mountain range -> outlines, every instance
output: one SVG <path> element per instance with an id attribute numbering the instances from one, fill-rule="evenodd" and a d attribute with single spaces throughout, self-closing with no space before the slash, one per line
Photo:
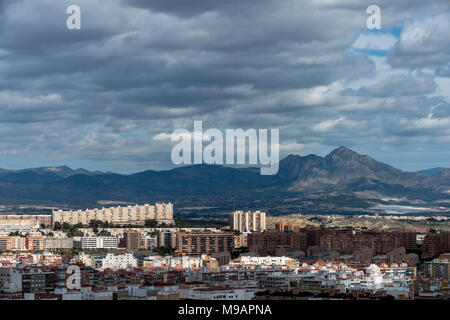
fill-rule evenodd
<path id="1" fill-rule="evenodd" d="M 236 168 L 205 164 L 180 167 L 170 170 L 156 171 L 150 170 L 128 175 L 97 171 L 93 172 L 83 169 L 73 170 L 66 166 L 13 170 L 0 169 L 0 205 L 44 205 L 77 207 L 96 206 L 100 203 L 113 203 L 117 201 L 128 203 L 138 203 L 158 201 L 172 201 L 180 207 L 187 206 L 239 208 L 265 207 L 278 212 L 308 208 L 313 211 L 323 209 L 347 211 L 364 210 L 376 204 L 416 204 L 445 207 L 450 204 L 450 169 L 438 168 L 423 172 L 406 172 L 375 160 L 369 156 L 359 154 L 345 147 L 339 147 L 324 157 L 313 155 L 304 156 L 290 155 L 280 161 L 278 174 L 273 176 L 261 176 L 256 168 Z"/>

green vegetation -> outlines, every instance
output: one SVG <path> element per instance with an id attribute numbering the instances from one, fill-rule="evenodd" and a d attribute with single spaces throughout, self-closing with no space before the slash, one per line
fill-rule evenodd
<path id="1" fill-rule="evenodd" d="M 174 217 L 175 224 L 169 224 L 161 223 L 153 219 L 145 220 L 144 225 L 140 224 L 124 224 L 126 225 L 113 224 L 108 222 L 96 220 L 91 220 L 88 225 L 77 224 L 75 225 L 71 225 L 66 222 L 62 223 L 58 222 L 54 223 L 53 230 L 58 231 L 63 231 L 73 236 L 76 235 L 81 236 L 81 232 L 77 230 L 80 228 L 92 228 L 95 233 L 101 236 L 108 236 L 111 234 L 105 230 L 98 231 L 99 229 L 114 228 L 167 228 L 171 227 L 184 228 L 222 228 L 228 225 L 228 223 L 226 219 L 208 217 L 203 219 L 185 219 L 178 217 Z"/>
<path id="2" fill-rule="evenodd" d="M 178 217 L 174 217 L 175 227 L 180 228 L 184 228 L 195 227 L 199 228 L 203 227 L 208 228 L 221 228 L 228 225 L 227 221 L 223 219 L 211 219 L 213 218 L 205 219 L 185 219 Z"/>
<path id="3" fill-rule="evenodd" d="M 159 223 L 155 220 L 146 220 L 145 223 L 145 227 L 150 228 L 155 228 L 158 224 Z"/>
<path id="4" fill-rule="evenodd" d="M 20 231 L 16 231 L 14 232 L 10 232 L 9 235 L 11 237 L 18 237 L 16 236 L 22 237 L 26 237 L 19 232 Z"/>
<path id="5" fill-rule="evenodd" d="M 161 256 L 171 255 L 173 252 L 174 251 L 172 247 L 170 246 L 161 246 L 153 249 L 153 253 L 154 252 Z"/>
<path id="6" fill-rule="evenodd" d="M 104 228 L 108 228 L 113 227 L 113 225 L 106 221 L 95 220 L 91 220 L 89 223 L 89 227 L 93 228 L 100 228 L 98 227 Z"/>
<path id="7" fill-rule="evenodd" d="M 77 229 L 83 226 L 81 224 L 71 225 L 66 222 L 65 222 L 62 224 L 58 222 L 56 222 L 53 227 L 54 230 L 58 231 L 62 231 L 66 233 L 68 237 L 83 236 L 83 234 L 82 232 Z"/>
<path id="8" fill-rule="evenodd" d="M 102 231 L 95 233 L 99 236 L 106 237 L 110 237 L 111 235 L 111 233 L 105 230 L 100 230 Z"/>

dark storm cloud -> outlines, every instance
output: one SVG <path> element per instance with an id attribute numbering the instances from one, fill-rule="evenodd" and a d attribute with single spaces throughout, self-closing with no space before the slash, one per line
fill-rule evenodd
<path id="1" fill-rule="evenodd" d="M 91 8 L 83 6 L 84 28 L 71 34 L 63 23 L 64 2 L 52 7 L 53 2 L 47 1 L 45 8 L 24 24 L 19 22 L 21 15 L 27 16 L 27 10 L 15 11 L 9 14 L 10 29 L 14 29 L 0 43 L 6 49 L 9 63 L 1 66 L 5 81 L 2 86 L 19 90 L 25 88 L 39 90 L 39 94 L 50 95 L 56 90 L 61 98 L 61 109 L 71 109 L 77 114 L 70 118 L 91 121 L 90 116 L 111 115 L 133 119 L 188 116 L 203 114 L 222 108 L 229 108 L 240 95 L 241 87 L 249 87 L 242 94 L 247 98 L 267 92 L 322 85 L 341 79 L 352 79 L 373 74 L 373 63 L 364 57 L 338 51 L 343 45 L 342 41 L 334 41 L 332 13 L 317 15 L 315 23 L 319 26 L 312 32 L 300 32 L 315 20 L 302 12 L 303 19 L 296 20 L 281 6 L 276 6 L 289 19 L 273 18 L 265 12 L 265 18 L 273 21 L 272 26 L 263 32 L 253 26 L 261 24 L 263 17 L 258 17 L 252 22 L 246 18 L 212 17 L 200 22 L 169 19 L 165 22 L 168 33 L 154 31 L 161 26 L 158 22 L 148 24 L 145 20 L 110 25 L 93 22 L 93 9 L 98 16 L 105 10 L 97 3 L 90 3 Z M 29 121 L 44 119 L 41 108 L 35 115 L 29 113 Z M 327 50 L 321 61 L 316 59 L 317 52 Z M 81 96 L 87 100 L 75 108 L 74 104 Z M 345 33 L 345 41 L 348 45 L 352 37 Z M 26 2 L 28 10 L 33 11 L 30 2 Z M 192 36 L 185 30 L 194 30 Z M 186 109 L 179 111 L 171 110 L 176 108 Z M 220 28 L 228 25 L 230 30 Z M 59 19 L 50 19 L 53 14 Z"/>
<path id="2" fill-rule="evenodd" d="M 229 0 L 225 1 L 207 0 L 192 0 L 188 1 L 166 0 L 154 0 L 150 1 L 142 0 L 123 0 L 124 3 L 141 8 L 148 9 L 154 12 L 162 13 L 184 17 L 191 17 L 209 12 L 227 10 L 236 13 L 240 12 L 244 8 L 251 8 L 255 11 L 255 7 L 264 8 L 267 3 L 271 1 L 267 0 L 261 0 L 257 1 L 251 0 Z"/>
<path id="3" fill-rule="evenodd" d="M 432 93 L 437 89 L 437 85 L 433 76 L 426 75 L 418 76 L 406 75 L 400 74 L 402 75 L 395 75 L 383 81 L 371 86 L 366 87 L 362 87 L 356 90 L 350 89 L 343 90 L 343 94 L 359 96 L 374 97 L 408 96 L 412 96 L 423 95 Z"/>
<path id="4" fill-rule="evenodd" d="M 170 166 L 170 134 L 174 128 L 192 129 L 192 119 L 203 119 L 206 127 L 225 129 L 229 127 L 280 128 L 284 152 L 323 152 L 336 145 L 362 146 L 369 143 L 374 145 L 409 140 L 408 135 L 434 137 L 448 134 L 442 129 L 449 114 L 447 101 L 438 91 L 436 75 L 420 68 L 431 68 L 444 77 L 448 72 L 448 35 L 426 33 L 434 23 L 416 15 L 431 7 L 430 15 L 446 25 L 444 14 L 433 14 L 446 6 L 446 1 L 421 2 L 380 1 L 383 26 L 404 25 L 400 39 L 388 55 L 388 62 L 402 73 L 385 75 L 370 56 L 352 51 L 352 45 L 365 28 L 367 3 L 352 0 L 334 1 L 299 1 L 295 0 L 229 1 L 194 0 L 185 1 L 89 0 L 19 0 L 0 3 L 0 155 L 27 157 L 34 153 L 54 160 L 99 163 L 97 169 L 117 167 L 129 171 L 137 168 Z M 75 3 L 82 8 L 82 30 L 68 30 L 65 24 L 67 6 Z M 419 44 L 430 44 L 433 50 L 424 49 Z M 418 44 L 416 34 L 424 39 Z"/>
<path id="5" fill-rule="evenodd" d="M 54 50 L 76 50 L 93 41 L 101 41 L 118 32 L 109 28 L 109 23 L 104 24 L 96 18 L 95 10 L 102 9 L 98 1 L 93 1 L 84 5 L 87 10 L 83 11 L 83 20 L 88 22 L 84 29 L 75 31 L 68 30 L 66 26 L 66 20 L 68 16 L 65 9 L 74 2 L 67 0 L 56 1 L 48 0 L 43 0 L 34 3 L 27 0 L 18 0 L 13 2 L 9 2 L 5 7 L 2 20 L 4 27 L 0 35 L 0 46 L 6 48 L 12 52 L 18 54 L 46 54 L 50 53 Z"/>

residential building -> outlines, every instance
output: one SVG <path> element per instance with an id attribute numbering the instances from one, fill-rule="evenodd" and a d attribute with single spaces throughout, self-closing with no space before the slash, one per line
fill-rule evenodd
<path id="1" fill-rule="evenodd" d="M 234 247 L 234 234 L 230 232 L 215 232 L 211 231 L 199 232 L 194 231 L 190 232 L 178 232 L 176 240 L 176 252 L 185 255 L 195 255 L 208 254 L 231 251 Z"/>
<path id="2" fill-rule="evenodd" d="M 205 264 L 205 262 L 210 262 L 214 259 L 206 255 L 199 256 L 168 256 L 164 257 L 158 256 L 149 256 L 145 258 L 143 266 L 146 268 L 151 268 L 174 269 L 201 269 Z"/>
<path id="3" fill-rule="evenodd" d="M 97 209 L 75 210 L 55 210 L 52 214 L 52 220 L 53 224 L 57 222 L 62 223 L 87 225 L 90 221 L 95 220 L 106 222 L 113 224 L 123 224 L 138 223 L 142 224 L 147 220 L 155 220 L 162 223 L 173 224 L 173 205 L 170 203 L 157 203 L 153 205 L 146 204 L 142 205 L 128 206 L 122 207 L 122 206 Z"/>
<path id="4" fill-rule="evenodd" d="M 129 230 L 124 233 L 124 237 L 121 246 L 126 248 L 126 249 L 130 251 L 134 251 L 138 250 L 142 248 L 141 243 L 141 234 L 139 231 L 135 230 Z"/>
<path id="5" fill-rule="evenodd" d="M 47 225 L 51 225 L 52 219 L 52 215 L 0 215 L 0 230 L 11 231 L 29 231 L 34 229 L 38 229 L 42 224 Z"/>
<path id="6" fill-rule="evenodd" d="M 45 250 L 45 246 L 44 239 L 42 236 L 31 236 L 31 235 L 26 237 L 26 246 L 27 250 L 32 251 L 41 251 Z"/>
<path id="7" fill-rule="evenodd" d="M 235 235 L 234 240 L 235 247 L 239 248 L 242 247 L 247 247 L 248 245 L 247 239 L 247 235 Z"/>
<path id="8" fill-rule="evenodd" d="M 72 249 L 74 246 L 73 242 L 74 244 L 73 238 L 64 238 L 46 237 L 44 241 L 44 245 L 46 250 L 63 249 Z"/>
<path id="9" fill-rule="evenodd" d="M 430 278 L 437 279 L 450 280 L 450 253 L 440 255 L 438 258 L 432 260 L 432 261 L 427 262 L 427 271 Z"/>
<path id="10" fill-rule="evenodd" d="M 74 248 L 87 249 L 114 249 L 118 247 L 118 238 L 116 237 L 74 237 L 73 244 Z"/>
<path id="11" fill-rule="evenodd" d="M 424 239 L 422 246 L 422 258 L 427 259 L 436 257 L 443 253 L 450 251 L 450 232 L 444 232 L 442 231 L 438 233 L 427 233 Z"/>
<path id="12" fill-rule="evenodd" d="M 416 250 L 417 248 L 417 232 L 413 231 L 399 231 L 401 232 L 396 232 L 395 235 L 398 240 L 398 245 L 405 248 L 405 250 Z"/>
<path id="13" fill-rule="evenodd" d="M 165 228 L 163 229 L 158 229 L 158 242 L 157 246 L 162 246 L 176 248 L 176 239 L 179 229 L 173 228 L 167 229 L 169 228 Z"/>
<path id="14" fill-rule="evenodd" d="M 0 251 L 11 251 L 26 250 L 26 238 L 18 236 L 0 236 Z"/>
<path id="15" fill-rule="evenodd" d="M 108 269 L 115 270 L 131 268 L 136 267 L 138 263 L 136 258 L 131 253 L 127 253 L 127 254 L 118 255 L 108 254 L 102 259 L 102 264 L 101 269 L 104 270 Z"/>
<path id="16" fill-rule="evenodd" d="M 248 246 L 251 254 L 260 256 L 271 255 L 280 255 L 290 252 L 305 251 L 306 249 L 307 238 L 305 233 L 287 232 L 281 232 L 272 230 L 259 233 L 252 233 L 248 235 Z"/>
<path id="17" fill-rule="evenodd" d="M 258 232 L 266 230 L 266 213 L 259 211 L 249 211 L 245 212 L 241 211 L 235 211 L 230 214 L 229 218 L 230 226 L 231 230 L 236 230 L 240 232 Z"/>

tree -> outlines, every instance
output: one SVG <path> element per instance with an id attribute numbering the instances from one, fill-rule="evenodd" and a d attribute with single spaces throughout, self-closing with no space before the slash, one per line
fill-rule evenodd
<path id="1" fill-rule="evenodd" d="M 104 237 L 108 236 L 111 236 L 111 233 L 105 230 L 100 230 L 102 231 L 98 232 L 98 236 L 106 236 Z"/>
<path id="2" fill-rule="evenodd" d="M 159 223 L 155 220 L 145 220 L 145 227 L 150 228 L 155 228 L 158 224 Z"/>
<path id="3" fill-rule="evenodd" d="M 154 252 L 161 256 L 171 255 L 173 252 L 173 248 L 170 246 L 161 246 L 153 249 L 153 253 Z"/>

